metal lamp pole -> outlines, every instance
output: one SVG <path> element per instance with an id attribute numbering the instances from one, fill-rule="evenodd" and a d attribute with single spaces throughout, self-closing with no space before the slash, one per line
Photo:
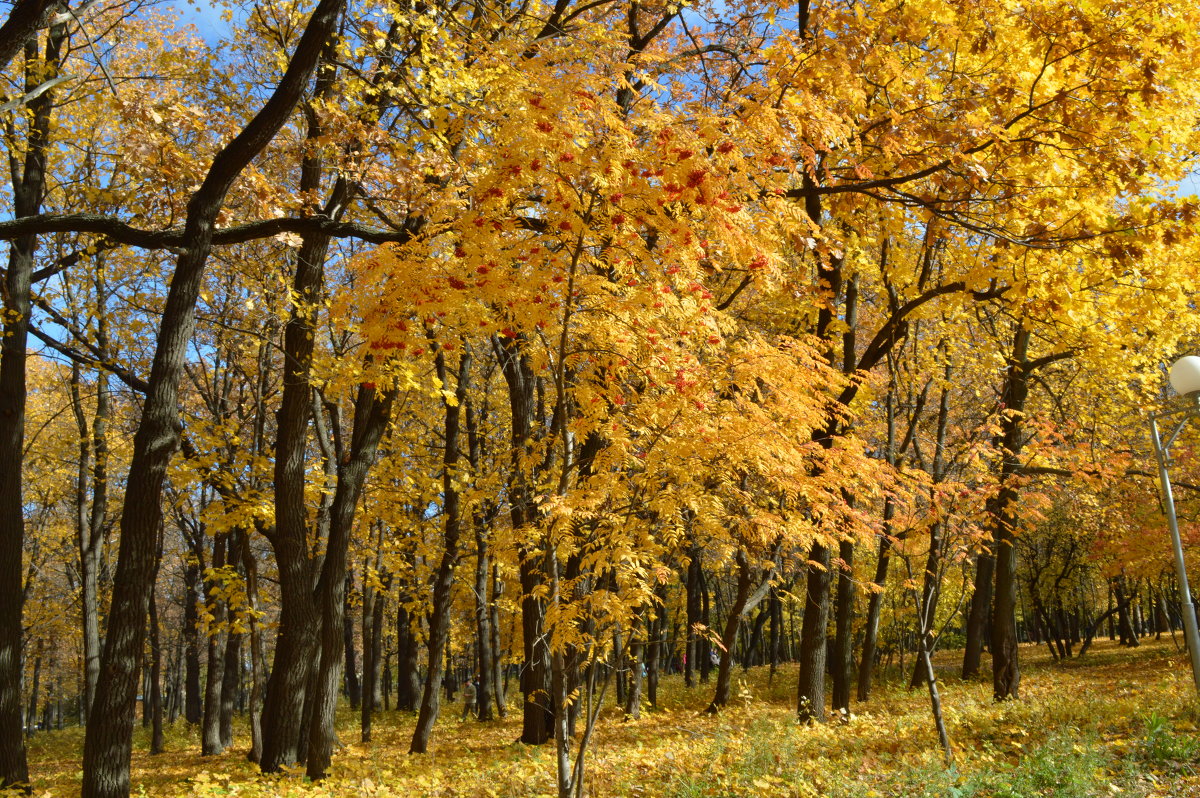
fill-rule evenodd
<path id="1" fill-rule="evenodd" d="M 1198 694 L 1200 694 L 1200 631 L 1198 631 L 1196 614 L 1190 591 L 1168 469 L 1169 461 L 1169 449 L 1186 424 L 1194 417 L 1200 415 L 1200 406 L 1195 395 L 1190 395 L 1193 405 L 1182 409 L 1150 414 L 1151 435 L 1159 467 L 1164 509 L 1167 518 L 1174 554 L 1177 580 L 1181 598 L 1182 612 L 1194 681 Z M 1158 419 L 1185 414 L 1164 445 L 1159 430 Z"/>

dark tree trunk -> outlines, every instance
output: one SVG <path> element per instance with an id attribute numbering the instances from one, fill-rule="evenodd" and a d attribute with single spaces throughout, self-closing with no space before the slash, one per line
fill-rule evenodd
<path id="1" fill-rule="evenodd" d="M 798 716 L 802 722 L 823 722 L 826 718 L 825 691 L 825 679 L 827 648 L 827 632 L 830 600 L 829 596 L 832 577 L 830 572 L 831 556 L 829 548 L 815 542 L 808 558 L 813 564 L 808 569 L 806 584 L 806 600 L 801 640 L 797 703 Z"/>
<path id="2" fill-rule="evenodd" d="M 639 614 L 634 619 L 626 649 L 624 661 L 628 676 L 627 688 L 623 708 L 627 719 L 639 719 L 642 694 L 642 657 L 644 646 L 643 642 L 644 626 L 643 615 Z"/>
<path id="3" fill-rule="evenodd" d="M 701 656 L 698 627 L 702 622 L 701 572 L 702 564 L 700 547 L 693 542 L 690 547 L 685 585 L 686 595 L 686 621 L 687 625 L 684 664 L 684 682 L 686 687 L 693 687 L 695 683 L 696 659 Z"/>
<path id="4" fill-rule="evenodd" d="M 157 531 L 161 522 L 161 497 L 166 468 L 177 445 L 178 387 L 194 324 L 195 309 L 218 215 L 235 179 L 287 121 L 309 83 L 319 55 L 341 15 L 344 0 L 321 0 L 314 10 L 290 62 L 271 97 L 245 128 L 217 154 L 203 182 L 189 202 L 183 236 L 185 242 L 171 277 L 140 422 L 135 436 L 126 487 L 117 565 L 101 667 L 102 674 L 84 744 L 82 793 L 87 798 L 122 798 L 129 793 L 129 764 L 132 742 L 131 718 L 137 690 L 137 668 L 143 646 Z M 280 718 L 283 700 L 276 700 L 274 717 Z"/>
<path id="5" fill-rule="evenodd" d="M 25 443 L 26 369 L 27 342 L 31 307 L 30 293 L 37 238 L 30 234 L 12 240 L 3 287 L 3 338 L 0 342 L 0 461 L 5 465 L 0 470 L 0 788 L 13 787 L 30 790 L 24 738 L 24 709 L 21 697 L 24 587 L 23 560 L 24 535 L 23 460 Z M 48 90 L 29 104 L 29 130 L 23 168 L 17 166 L 18 155 L 10 154 L 14 219 L 38 214 L 46 186 L 46 157 L 54 92 Z M 43 59 L 33 36 L 25 40 L 26 73 L 25 90 L 30 93 L 44 81 L 57 76 L 67 26 L 61 22 L 49 30 Z M 10 19 L 0 30 L 0 34 L 33 31 L 22 19 L 44 6 L 18 3 L 11 11 L 19 17 L 17 24 Z M 21 44 L 0 39 L 0 55 L 11 59 Z"/>
<path id="6" fill-rule="evenodd" d="M 653 617 L 649 624 L 646 650 L 647 698 L 650 705 L 653 709 L 658 709 L 658 690 L 663 653 L 666 622 L 665 587 L 660 585 L 655 592 L 657 600 L 652 609 Z"/>
<path id="7" fill-rule="evenodd" d="M 471 355 L 464 341 L 458 372 L 455 399 L 444 403 L 443 513 L 445 521 L 443 535 L 443 553 L 434 578 L 432 609 L 430 616 L 429 645 L 429 662 L 424 694 L 410 746 L 409 753 L 426 753 L 430 736 L 439 712 L 439 686 L 443 673 L 443 656 L 447 652 L 454 574 L 460 555 L 459 549 L 462 530 L 460 495 L 455 478 L 460 456 L 460 410 L 465 403 L 470 381 Z M 439 350 L 434 358 L 444 392 L 449 390 L 450 380 L 443 351 Z"/>
<path id="8" fill-rule="evenodd" d="M 200 661 L 197 601 L 200 578 L 198 564 L 190 561 L 184 568 L 184 638 L 185 642 L 184 663 L 185 676 L 184 681 L 185 700 L 184 705 L 184 717 L 188 724 L 200 724 L 202 717 L 203 706 L 200 673 Z"/>
<path id="9" fill-rule="evenodd" d="M 925 683 L 932 668 L 931 662 L 928 668 L 923 660 L 929 659 L 936 641 L 934 628 L 940 594 L 943 521 L 939 518 L 929 528 L 929 549 L 926 558 L 920 608 L 919 628 L 917 633 L 925 635 L 923 646 L 919 646 L 919 651 L 925 652 L 926 656 L 918 658 L 909 686 L 915 688 Z M 931 472 L 932 482 L 930 498 L 931 506 L 936 500 L 937 485 L 943 481 L 946 475 L 945 454 L 950 405 L 948 387 L 942 387 L 935 437 L 935 447 Z M 952 370 L 947 358 L 944 370 L 945 385 L 949 386 L 952 376 Z M 945 357 L 945 348 L 941 348 Z"/>
<path id="10" fill-rule="evenodd" d="M 1029 331 L 1022 325 L 1018 325 L 1006 377 L 1003 405 L 1006 411 L 1001 423 L 1004 454 L 1001 467 L 1001 484 L 994 521 L 995 560 L 995 586 L 991 641 L 993 668 L 993 688 L 996 701 L 1018 698 L 1020 676 L 1016 622 L 1017 581 L 1016 576 L 1016 512 L 1017 490 L 1012 480 L 1020 468 L 1020 456 L 1023 443 L 1023 420 L 1030 367 L 1028 356 Z"/>
<path id="11" fill-rule="evenodd" d="M 32 731 L 37 721 L 37 708 L 40 697 L 40 690 L 44 643 L 43 638 L 38 638 L 36 642 L 32 682 L 29 700 L 25 714 L 25 726 L 28 731 Z"/>
<path id="12" fill-rule="evenodd" d="M 738 568 L 737 586 L 733 602 L 730 608 L 722 638 L 724 649 L 721 654 L 715 694 L 706 712 L 715 713 L 728 704 L 733 660 L 733 651 L 743 612 L 750 595 L 751 585 L 751 568 L 744 552 L 739 548 L 736 557 Z"/>
<path id="13" fill-rule="evenodd" d="M 98 369 L 96 376 L 96 408 L 90 434 L 79 385 L 80 368 L 78 363 L 72 363 L 71 400 L 80 436 L 77 484 L 77 544 L 79 557 L 80 591 L 85 675 L 81 709 L 83 717 L 87 717 L 99 675 L 100 640 L 99 619 L 99 582 L 100 550 L 103 542 L 108 488 L 107 466 L 108 462 L 107 425 L 110 409 L 108 378 L 103 369 Z M 106 320 L 104 306 L 104 279 L 98 275 L 96 281 L 98 310 L 97 329 L 98 348 L 107 351 Z M 94 465 L 88 466 L 94 452 Z"/>
<path id="14" fill-rule="evenodd" d="M 478 720 L 489 721 L 493 719 L 493 702 L 496 689 L 494 654 L 492 647 L 491 630 L 491 609 L 489 597 L 490 561 L 487 536 L 482 517 L 475 520 L 476 555 L 475 585 L 475 599 L 476 640 L 478 655 L 478 683 L 477 698 Z"/>
<path id="15" fill-rule="evenodd" d="M 343 644 L 345 655 L 345 677 L 346 693 L 350 703 L 351 709 L 356 711 L 360 708 L 361 692 L 355 655 L 353 614 L 350 610 L 349 603 L 349 595 L 352 589 L 353 573 L 349 572 L 346 578 L 346 584 L 344 588 L 347 606 L 343 608 Z"/>
<path id="16" fill-rule="evenodd" d="M 844 565 L 839 574 L 837 588 L 836 615 L 836 628 L 833 655 L 832 709 L 836 712 L 849 713 L 853 660 L 853 638 L 852 631 L 853 609 L 856 591 L 852 569 L 854 550 L 853 543 L 843 540 L 839 545 L 839 556 Z"/>
<path id="17" fill-rule="evenodd" d="M 265 662 L 261 630 L 257 619 L 258 605 L 257 576 L 257 565 L 250 547 L 250 537 L 247 533 L 241 537 L 241 556 L 246 579 L 248 622 L 250 634 L 251 683 L 249 699 L 249 717 L 251 732 L 251 749 L 246 753 L 249 760 L 256 763 L 260 762 L 262 750 L 262 733 L 261 718 L 263 683 L 262 669 Z"/>
<path id="18" fill-rule="evenodd" d="M 396 707 L 400 711 L 415 711 L 421 702 L 421 684 L 418 671 L 418 659 L 419 647 L 411 626 L 417 621 L 404 604 L 402 596 L 397 608 L 397 671 L 398 675 Z"/>
<path id="19" fill-rule="evenodd" d="M 220 583 L 218 575 L 225 565 L 228 534 L 220 534 L 215 538 L 211 565 L 214 576 L 206 585 L 207 615 L 212 619 L 208 634 L 207 677 L 205 688 L 201 744 L 201 754 L 207 756 L 220 754 L 224 751 L 220 731 L 220 718 L 224 677 L 224 663 L 226 604 L 219 596 Z"/>
<path id="20" fill-rule="evenodd" d="M 382 707 L 383 661 L 383 619 L 386 603 L 387 588 L 390 584 L 390 576 L 381 573 L 381 581 L 384 586 L 384 591 L 375 591 L 372 599 L 370 620 L 364 618 L 364 625 L 369 622 L 371 631 L 370 640 L 369 668 L 364 668 L 364 699 L 361 706 L 360 735 L 361 742 L 370 743 L 373 713 Z"/>
<path id="21" fill-rule="evenodd" d="M 995 555 L 988 549 L 979 553 L 976 559 L 976 572 L 973 591 L 967 620 L 966 635 L 962 673 L 962 679 L 973 679 L 979 676 L 983 645 L 988 636 L 988 625 L 992 595 L 992 589 L 995 566 Z M 993 507 L 995 502 L 989 502 Z"/>
<path id="22" fill-rule="evenodd" d="M 151 739 L 149 753 L 153 755 L 162 753 L 164 749 L 163 712 L 161 689 L 162 671 L 161 640 L 156 598 L 156 591 L 151 591 L 149 606 L 149 637 L 151 664 L 150 673 L 150 689 L 148 696 L 152 724 Z"/>
<path id="23" fill-rule="evenodd" d="M 884 593 L 883 589 L 886 582 L 893 542 L 891 524 L 895 511 L 895 506 L 891 497 L 885 497 L 883 516 L 884 525 L 880 540 L 872 591 L 869 596 L 862 651 L 859 667 L 857 691 L 857 697 L 860 702 L 868 701 L 877 657 L 878 634 Z"/>
<path id="24" fill-rule="evenodd" d="M 539 519 L 524 461 L 532 444 L 535 409 L 535 377 L 527 357 L 521 350 L 520 339 L 492 339 L 507 384 L 510 407 L 512 452 L 509 490 L 511 522 L 513 530 L 527 530 L 518 534 L 525 542 L 518 551 L 523 645 L 523 666 L 521 670 L 521 687 L 524 698 L 521 743 L 537 745 L 550 741 L 553 733 L 549 678 L 550 674 L 549 649 L 543 633 L 544 605 L 540 592 L 544 585 L 541 563 L 543 556 L 532 527 Z"/>
<path id="25" fill-rule="evenodd" d="M 396 393 L 395 389 L 380 395 L 373 384 L 363 382 L 357 388 L 350 448 L 338 458 L 336 487 L 330 514 L 330 531 L 317 592 L 321 620 L 319 667 L 312 682 L 311 715 L 308 726 L 306 769 L 308 777 L 315 780 L 324 778 L 330 765 L 335 739 L 334 719 L 344 657 L 344 619 L 348 550 L 356 508 L 381 439 L 390 420 Z M 362 704 L 367 707 L 374 692 L 374 684 L 366 684 Z"/>
<path id="26" fill-rule="evenodd" d="M 697 656 L 700 661 L 700 683 L 708 684 L 712 664 L 711 659 L 711 641 L 705 636 L 699 639 Z M 701 623 L 706 630 L 711 627 L 711 614 L 710 597 L 707 582 L 702 568 L 698 568 L 701 600 Z"/>
<path id="27" fill-rule="evenodd" d="M 227 636 L 223 656 L 224 660 L 220 707 L 219 724 L 220 741 L 223 749 L 227 749 L 233 744 L 233 716 L 239 693 L 242 656 L 242 647 L 243 635 L 231 632 Z"/>
<path id="28" fill-rule="evenodd" d="M 1118 631 L 1121 646 L 1136 647 L 1141 644 L 1134 630 L 1129 609 L 1131 602 L 1131 597 L 1127 595 L 1125 588 L 1125 578 L 1123 575 L 1113 578 L 1112 583 L 1117 605 Z"/>
<path id="29" fill-rule="evenodd" d="M 506 683 L 503 670 L 500 628 L 499 603 L 503 588 L 503 583 L 498 565 L 493 565 L 491 581 L 490 624 L 490 631 L 492 638 L 491 648 L 494 654 L 493 661 L 494 678 L 493 676 L 494 697 L 498 715 L 501 719 L 506 717 L 505 687 Z"/>

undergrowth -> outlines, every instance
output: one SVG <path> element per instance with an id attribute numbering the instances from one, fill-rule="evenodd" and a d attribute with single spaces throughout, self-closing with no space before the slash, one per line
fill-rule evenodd
<path id="1" fill-rule="evenodd" d="M 993 703 L 988 683 L 955 678 L 953 651 L 939 656 L 939 676 L 955 760 L 948 768 L 936 740 L 925 690 L 909 691 L 900 675 L 879 685 L 870 702 L 855 704 L 850 715 L 824 725 L 800 726 L 793 714 L 795 667 L 783 668 L 771 679 L 765 667 L 740 674 L 732 705 L 715 718 L 702 712 L 711 696 L 707 685 L 685 690 L 678 675 L 663 679 L 658 710 L 646 709 L 639 720 L 626 720 L 614 706 L 607 711 L 597 731 L 586 783 L 590 796 L 782 796 L 980 798 L 1131 796 L 1135 798 L 1200 797 L 1200 716 L 1186 658 L 1167 643 L 1149 642 L 1132 651 L 1101 643 L 1082 660 L 1054 665 L 1037 649 L 1022 648 L 1024 676 L 1020 701 Z M 196 731 L 179 722 L 168 730 L 166 753 L 150 758 L 143 731 L 135 738 L 133 793 L 173 798 L 185 796 L 480 796 L 522 798 L 553 793 L 553 746 L 530 747 L 519 744 L 520 716 L 515 706 L 503 721 L 460 723 L 452 705 L 437 726 L 429 756 L 406 755 L 414 717 L 389 711 L 376 716 L 372 745 L 356 743 L 356 719 L 347 710 L 340 715 L 340 738 L 348 744 L 337 754 L 332 777 L 317 785 L 297 774 L 263 778 L 243 756 L 248 740 L 240 733 L 234 750 L 217 757 L 200 757 Z M 30 741 L 30 767 L 37 796 L 70 796 L 79 792 L 80 729 L 35 735 Z"/>

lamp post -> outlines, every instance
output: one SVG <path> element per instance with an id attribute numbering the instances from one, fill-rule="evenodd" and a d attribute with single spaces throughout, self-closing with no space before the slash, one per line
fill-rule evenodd
<path id="1" fill-rule="evenodd" d="M 1151 435 L 1159 467 L 1164 509 L 1167 518 L 1174 554 L 1178 587 L 1181 599 L 1183 617 L 1194 682 L 1198 693 L 1200 693 L 1200 641 L 1195 610 L 1190 591 L 1168 469 L 1170 448 L 1189 420 L 1200 415 L 1200 356 L 1186 356 L 1177 361 L 1170 369 L 1169 378 L 1173 389 L 1188 400 L 1187 407 L 1150 413 Z M 1159 429 L 1158 420 L 1183 415 L 1164 444 Z"/>

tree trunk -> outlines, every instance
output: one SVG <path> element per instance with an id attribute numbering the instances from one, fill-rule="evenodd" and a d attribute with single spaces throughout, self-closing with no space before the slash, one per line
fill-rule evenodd
<path id="1" fill-rule="evenodd" d="M 372 383 L 359 384 L 354 406 L 354 417 L 349 450 L 338 457 L 336 487 L 330 511 L 330 530 L 320 577 L 317 585 L 318 607 L 321 614 L 320 661 L 312 682 L 313 694 L 311 698 L 312 714 L 308 726 L 306 772 L 309 778 L 316 780 L 324 778 L 330 765 L 336 736 L 334 724 L 337 699 L 342 678 L 345 598 L 348 552 L 356 508 L 381 439 L 390 421 L 396 388 L 380 395 Z M 365 685 L 362 707 L 368 707 L 375 685 Z"/>
<path id="2" fill-rule="evenodd" d="M 150 675 L 150 690 L 148 695 L 152 724 L 151 739 L 149 753 L 153 755 L 162 753 L 164 749 L 163 712 L 161 689 L 162 670 L 161 639 L 156 598 L 156 591 L 151 591 L 149 607 L 149 638 L 151 662 Z"/>
<path id="3" fill-rule="evenodd" d="M 893 541 L 891 524 L 895 511 L 895 504 L 889 495 L 885 500 L 883 512 L 883 529 L 880 537 L 876 568 L 873 580 L 874 587 L 869 596 L 862 651 L 859 667 L 857 691 L 857 698 L 861 703 L 869 699 L 877 656 L 877 645 L 882 603 Z"/>
<path id="4" fill-rule="evenodd" d="M 979 677 L 983 643 L 988 635 L 988 625 L 992 596 L 992 587 L 995 568 L 995 557 L 991 550 L 984 550 L 979 553 L 976 559 L 976 572 L 967 623 L 962 675 L 962 679 L 973 679 Z"/>
<path id="5" fill-rule="evenodd" d="M 430 736 L 439 712 L 439 686 L 443 672 L 443 658 L 448 641 L 454 574 L 460 554 L 459 547 L 462 529 L 462 517 L 459 492 L 455 478 L 460 456 L 460 409 L 465 403 L 470 377 L 471 355 L 464 342 L 464 350 L 460 360 L 455 399 L 444 403 L 443 514 L 445 518 L 442 555 L 434 580 L 429 636 L 429 664 L 423 699 L 409 749 L 409 753 L 426 753 Z M 450 382 L 443 351 L 439 350 L 435 358 L 438 375 L 444 391 L 448 391 Z"/>
<path id="6" fill-rule="evenodd" d="M 996 700 L 1016 699 L 1018 695 L 1020 677 L 1016 620 L 1016 512 L 1017 490 L 1012 480 L 1020 467 L 1019 459 L 1023 443 L 1023 418 L 1028 389 L 1029 362 L 1027 357 L 1030 332 L 1019 323 L 1014 337 L 1013 350 L 1007 371 L 1003 405 L 1006 412 L 1001 422 L 1004 454 L 1001 469 L 1001 485 L 994 522 L 995 558 L 995 586 L 991 641 L 993 666 L 993 689 Z"/>
<path id="7" fill-rule="evenodd" d="M 227 749 L 233 744 L 233 715 L 240 688 L 240 679 L 242 660 L 242 635 L 231 631 L 227 636 L 223 654 L 224 662 L 223 666 L 219 720 L 220 741 L 222 749 Z"/>
<path id="8" fill-rule="evenodd" d="M 199 615 L 197 609 L 198 593 L 200 580 L 198 563 L 189 561 L 183 570 L 184 582 L 184 638 L 185 642 L 184 665 L 185 672 L 184 685 L 185 694 L 184 715 L 186 722 L 190 724 L 200 724 L 202 717 L 203 706 L 200 673 L 199 630 Z"/>
<path id="9" fill-rule="evenodd" d="M 344 590 L 346 595 L 346 605 L 343 609 L 343 644 L 345 655 L 344 673 L 347 696 L 352 710 L 356 711 L 360 708 L 361 692 L 361 686 L 359 680 L 355 655 L 353 614 L 350 610 L 349 599 L 353 582 L 353 571 L 347 574 Z"/>
<path id="10" fill-rule="evenodd" d="M 396 709 L 403 711 L 415 711 L 421 702 L 422 689 L 418 671 L 418 644 L 411 625 L 417 622 L 404 604 L 403 595 L 397 607 L 397 668 L 398 676 Z"/>
<path id="11" fill-rule="evenodd" d="M 178 443 L 178 388 L 194 325 L 195 311 L 217 218 L 234 180 L 285 124 L 309 83 L 320 53 L 341 15 L 344 0 L 320 0 L 274 93 L 248 124 L 217 154 L 201 186 L 188 203 L 182 246 L 171 280 L 156 344 L 145 403 L 134 441 L 126 485 L 118 558 L 101 666 L 102 675 L 93 709 L 93 722 L 86 729 L 83 762 L 83 795 L 87 798 L 122 798 L 129 793 L 129 764 L 132 742 L 131 716 L 137 688 L 136 673 L 144 638 L 156 535 L 161 523 L 161 494 L 167 466 Z M 273 708 L 278 711 L 285 702 L 277 699 Z"/>
<path id="12" fill-rule="evenodd" d="M 510 406 L 512 451 L 509 493 L 512 529 L 526 542 L 518 550 L 524 664 L 521 670 L 521 687 L 524 698 L 521 742 L 538 746 L 552 739 L 553 733 L 549 677 L 549 651 L 543 630 L 544 608 L 540 593 L 544 586 L 544 577 L 540 569 L 543 553 L 535 542 L 538 537 L 531 528 L 539 520 L 525 460 L 533 440 L 535 377 L 527 356 L 521 351 L 519 339 L 492 340 L 507 384 Z"/>
<path id="13" fill-rule="evenodd" d="M 849 715 L 852 672 L 853 637 L 852 632 L 853 608 L 856 590 L 852 570 L 854 547 L 851 541 L 841 541 L 839 545 L 839 557 L 844 564 L 838 575 L 836 610 L 836 628 L 833 654 L 834 658 L 833 666 L 832 707 L 834 711 Z"/>
<path id="14" fill-rule="evenodd" d="M 809 556 L 810 563 L 806 581 L 806 599 L 801 641 L 797 702 L 798 716 L 802 722 L 823 722 L 826 718 L 825 691 L 825 679 L 830 585 L 832 578 L 830 570 L 831 558 L 830 550 L 819 543 L 814 543 Z"/>
<path id="15" fill-rule="evenodd" d="M 722 639 L 723 649 L 720 659 L 715 694 L 706 712 L 714 714 L 727 705 L 729 698 L 734 648 L 738 631 L 742 618 L 742 613 L 749 598 L 751 587 L 751 568 L 744 552 L 740 548 L 736 555 L 738 574 L 736 592 L 727 619 Z"/>
<path id="16" fill-rule="evenodd" d="M 503 587 L 499 566 L 492 565 L 490 615 L 491 619 L 490 628 L 492 639 L 491 649 L 494 653 L 493 661 L 494 675 L 493 683 L 494 687 L 494 695 L 498 716 L 502 718 L 506 717 L 506 708 L 505 693 L 506 681 L 503 671 L 503 667 L 500 630 L 499 602 Z"/>
<path id="17" fill-rule="evenodd" d="M 211 619 L 208 631 L 207 676 L 205 687 L 201 745 L 201 755 L 206 756 L 221 754 L 224 750 L 220 732 L 220 718 L 225 659 L 224 654 L 226 635 L 226 603 L 218 596 L 221 587 L 219 575 L 225 565 L 228 534 L 218 534 L 214 540 L 211 566 L 213 577 L 206 586 L 207 612 Z"/>
<path id="18" fill-rule="evenodd" d="M 0 343 L 0 461 L 5 465 L 0 470 L 0 791 L 9 786 L 30 790 L 24 735 L 24 709 L 21 697 L 24 587 L 23 558 L 24 539 L 23 460 L 25 444 L 26 368 L 27 342 L 31 309 L 30 293 L 37 238 L 29 233 L 12 241 L 3 286 L 3 337 Z M 46 187 L 46 158 L 54 93 L 49 90 L 29 103 L 29 128 L 23 168 L 17 167 L 18 156 L 10 151 L 14 219 L 39 214 Z M 54 24 L 47 36 L 44 58 L 39 54 L 35 36 L 25 40 L 26 93 L 57 75 L 67 31 L 65 23 Z M 10 58 L 18 48 L 13 41 L 4 46 Z"/>
<path id="19" fill-rule="evenodd" d="M 701 585 L 701 548 L 692 541 L 688 552 L 689 557 L 685 584 L 686 596 L 686 619 L 687 625 L 684 664 L 684 679 L 685 687 L 693 687 L 695 683 L 696 659 L 701 655 L 698 628 L 701 623 L 702 608 Z"/>

